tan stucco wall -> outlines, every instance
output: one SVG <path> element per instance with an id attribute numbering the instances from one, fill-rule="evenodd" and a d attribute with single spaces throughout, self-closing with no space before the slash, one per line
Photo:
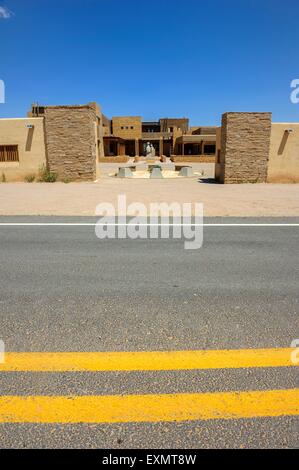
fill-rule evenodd
<path id="1" fill-rule="evenodd" d="M 215 177 L 218 181 L 220 179 L 222 170 L 221 159 L 221 127 L 217 127 L 216 132 L 216 143 L 215 162 Z"/>
<path id="2" fill-rule="evenodd" d="M 114 136 L 120 137 L 124 139 L 140 139 L 142 135 L 142 131 L 141 116 L 123 116 L 119 117 L 112 117 L 112 131 Z M 128 129 L 125 128 L 128 127 Z M 130 128 L 133 127 L 133 129 Z"/>
<path id="3" fill-rule="evenodd" d="M 178 140 L 183 134 L 182 130 L 177 128 L 178 127 L 174 126 L 173 131 L 173 150 L 174 154 L 177 154 L 178 152 Z"/>
<path id="4" fill-rule="evenodd" d="M 43 118 L 14 118 L 12 119 L 0 119 L 0 145 L 18 145 L 19 158 L 19 162 L 0 162 L 0 181 L 4 173 L 6 181 L 23 181 L 25 176 L 31 174 L 38 174 L 40 167 L 46 163 L 45 148 L 44 133 Z M 35 126 L 31 129 L 26 126 L 32 125 Z"/>
<path id="5" fill-rule="evenodd" d="M 216 161 L 220 163 L 221 153 L 221 127 L 217 127 L 216 130 Z"/>
<path id="6" fill-rule="evenodd" d="M 270 143 L 270 151 L 268 167 L 268 182 L 299 182 L 299 123 L 272 123 Z M 294 132 L 285 132 L 288 130 L 292 130 Z"/>

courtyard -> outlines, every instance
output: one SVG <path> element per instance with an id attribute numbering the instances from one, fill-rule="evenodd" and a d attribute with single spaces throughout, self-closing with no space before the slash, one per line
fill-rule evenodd
<path id="1" fill-rule="evenodd" d="M 158 180 L 130 179 L 113 178 L 108 175 L 118 170 L 119 164 L 112 164 L 104 163 L 100 165 L 101 178 L 97 182 L 57 183 L 1 183 L 0 188 L 0 215 L 27 215 L 88 216 L 94 215 L 96 206 L 101 202 L 111 202 L 116 206 L 118 194 L 126 194 L 128 204 L 132 202 L 141 202 L 147 206 L 152 202 L 204 203 L 204 216 L 267 217 L 299 216 L 299 185 L 293 184 L 271 184 L 267 183 L 255 184 L 217 184 L 214 180 L 214 165 L 206 163 L 195 163 L 191 165 L 196 173 L 204 173 L 202 177 L 183 178 Z"/>

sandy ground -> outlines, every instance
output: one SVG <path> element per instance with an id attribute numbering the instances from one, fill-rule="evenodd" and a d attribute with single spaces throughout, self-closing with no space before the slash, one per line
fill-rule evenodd
<path id="1" fill-rule="evenodd" d="M 118 165 L 103 164 L 101 167 L 102 175 L 99 181 L 95 183 L 6 183 L 0 184 L 0 215 L 95 215 L 95 207 L 102 202 L 112 202 L 117 208 L 117 199 L 119 194 L 126 194 L 127 203 L 136 202 L 144 203 L 147 207 L 152 202 L 168 202 L 191 203 L 200 202 L 204 204 L 204 216 L 299 216 L 299 184 L 251 184 L 225 185 L 215 184 L 212 179 L 214 170 L 212 164 L 192 165 L 195 171 L 204 170 L 204 177 L 201 181 L 198 177 L 191 178 L 162 180 L 128 179 L 116 179 L 108 176 Z"/>

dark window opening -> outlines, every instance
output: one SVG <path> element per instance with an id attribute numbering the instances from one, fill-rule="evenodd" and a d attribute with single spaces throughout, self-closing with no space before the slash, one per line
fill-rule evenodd
<path id="1" fill-rule="evenodd" d="M 204 145 L 204 154 L 207 155 L 214 155 L 216 152 L 216 146 L 212 144 L 206 144 L 208 145 Z"/>
<path id="2" fill-rule="evenodd" d="M 0 162 L 18 162 L 19 160 L 18 145 L 0 145 Z"/>
<path id="3" fill-rule="evenodd" d="M 125 142 L 125 154 L 131 157 L 132 157 L 136 155 L 135 146 L 135 141 L 133 140 L 129 140 Z"/>
<path id="4" fill-rule="evenodd" d="M 143 122 L 142 125 L 142 132 L 145 133 L 160 132 L 161 130 L 160 124 L 157 122 Z"/>

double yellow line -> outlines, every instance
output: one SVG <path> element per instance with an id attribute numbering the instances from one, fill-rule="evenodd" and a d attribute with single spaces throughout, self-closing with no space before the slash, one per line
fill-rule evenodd
<path id="1" fill-rule="evenodd" d="M 0 396 L 0 422 L 65 423 L 81 423 L 146 422 L 249 418 L 267 416 L 299 415 L 299 388 L 288 390 L 276 390 L 211 393 L 189 393 L 142 395 L 80 396 Z M 294 367 L 291 358 L 292 348 L 278 348 L 276 349 L 256 349 L 234 350 L 136 352 L 101 352 L 5 353 L 5 363 L 0 364 L 0 372 L 69 372 L 146 371 L 245 368 L 274 367 Z"/>
<path id="2" fill-rule="evenodd" d="M 146 371 L 207 369 L 230 368 L 271 367 L 277 367 L 292 366 L 291 355 L 293 348 L 278 348 L 276 349 L 255 349 L 233 350 L 204 350 L 170 351 L 130 352 L 33 352 L 29 353 L 17 352 L 9 352 L 5 354 L 5 363 L 0 365 L 0 371 L 58 372 L 73 371 L 87 371 L 91 372 L 102 371 Z"/>

